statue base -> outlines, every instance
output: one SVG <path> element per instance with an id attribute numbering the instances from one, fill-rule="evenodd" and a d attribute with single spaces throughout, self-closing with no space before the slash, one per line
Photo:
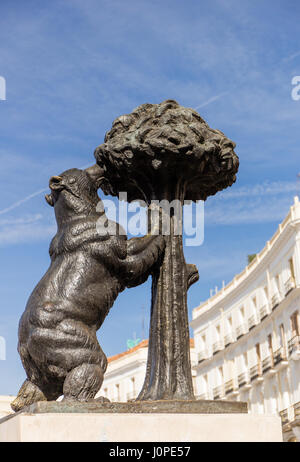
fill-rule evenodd
<path id="1" fill-rule="evenodd" d="M 41 402 L 36 403 L 15 414 L 0 419 L 0 442 L 188 442 L 277 442 L 282 441 L 281 421 L 279 417 L 271 415 L 252 415 L 247 413 L 247 403 L 224 401 L 203 401 L 169 401 L 116 403 Z"/>
<path id="2" fill-rule="evenodd" d="M 186 413 L 191 414 L 195 413 L 199 414 L 234 413 L 248 413 L 248 406 L 246 402 L 215 400 L 169 400 L 147 401 L 115 402 L 101 402 L 94 400 L 89 402 L 67 401 L 43 401 L 35 403 L 23 409 L 22 412 L 27 412 L 36 414 L 47 413 L 129 413 Z"/>

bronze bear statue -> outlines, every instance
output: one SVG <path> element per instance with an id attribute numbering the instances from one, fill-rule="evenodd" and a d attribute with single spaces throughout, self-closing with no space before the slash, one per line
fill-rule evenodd
<path id="1" fill-rule="evenodd" d="M 47 202 L 54 207 L 57 224 L 57 232 L 51 243 L 49 251 L 51 259 L 50 267 L 32 292 L 20 321 L 18 349 L 27 377 L 11 407 L 15 412 L 36 401 L 55 400 L 63 394 L 65 400 L 74 400 L 85 401 L 92 400 L 100 389 L 107 366 L 107 359 L 98 342 L 96 333 L 102 324 L 119 293 L 127 287 L 132 287 L 146 280 L 165 249 L 165 238 L 160 235 L 148 235 L 144 237 L 127 240 L 127 236 L 119 232 L 120 226 L 106 218 L 103 206 L 99 212 L 98 182 L 88 170 L 70 169 L 58 176 L 51 177 L 49 184 L 52 193 L 46 196 Z M 107 224 L 113 223 L 119 231 L 114 235 L 100 235 L 96 225 L 100 217 L 107 219 Z"/>

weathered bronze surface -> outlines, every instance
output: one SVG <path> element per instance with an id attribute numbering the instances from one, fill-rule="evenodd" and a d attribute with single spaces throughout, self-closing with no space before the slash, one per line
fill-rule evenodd
<path id="1" fill-rule="evenodd" d="M 95 174 L 99 168 L 93 168 L 86 171 L 72 169 L 50 179 L 51 194 L 46 196 L 47 202 L 54 207 L 58 228 L 49 250 L 51 261 L 49 269 L 31 294 L 19 325 L 19 340 L 18 349 L 27 377 L 12 405 L 13 410 L 17 411 L 34 402 L 44 400 L 55 400 L 64 393 L 64 399 L 85 401 L 94 397 L 100 388 L 107 365 L 107 360 L 97 340 L 96 332 L 100 327 L 119 293 L 127 286 L 134 286 L 147 278 L 166 245 L 162 236 L 148 235 L 142 238 L 127 239 L 125 235 L 100 235 L 96 226 L 98 219 L 104 215 L 103 207 L 99 207 L 99 199 L 97 192 L 101 178 Z"/>
<path id="2" fill-rule="evenodd" d="M 99 186 L 107 194 L 117 195 L 127 191 L 128 201 L 143 200 L 151 210 L 153 200 L 178 200 L 181 209 L 185 200 L 203 200 L 234 183 L 239 163 L 234 150 L 235 144 L 220 131 L 211 129 L 196 111 L 180 106 L 176 101 L 168 100 L 160 104 L 145 104 L 135 109 L 131 114 L 119 117 L 106 135 L 104 143 L 95 150 L 96 164 L 86 170 L 72 169 L 50 179 L 51 194 L 46 196 L 47 203 L 54 207 L 58 228 L 50 246 L 50 267 L 29 298 L 25 311 L 20 321 L 18 348 L 27 377 L 11 407 L 16 411 L 39 401 L 52 401 L 64 394 L 64 402 L 77 401 L 90 401 L 100 389 L 108 362 L 97 340 L 96 334 L 119 293 L 126 288 L 141 284 L 152 274 L 152 297 L 148 360 L 145 382 L 136 403 L 119 404 L 95 403 L 86 405 L 110 409 L 140 409 L 133 412 L 149 412 L 142 409 L 155 409 L 154 400 L 170 400 L 169 408 L 183 408 L 182 400 L 186 400 L 188 406 L 214 409 L 219 405 L 206 402 L 195 401 L 192 384 L 187 303 L 187 290 L 199 277 L 197 269 L 193 264 L 186 264 L 183 252 L 182 235 L 175 233 L 178 217 L 169 209 L 170 234 L 163 236 L 154 234 L 128 240 L 118 230 L 116 234 L 100 235 L 97 226 L 100 217 L 109 225 L 97 193 Z M 156 231 L 163 213 L 161 211 L 158 221 L 150 224 Z M 50 403 L 61 408 L 67 404 Z M 159 404 L 160 409 L 166 409 L 167 404 Z M 40 402 L 37 406 L 51 406 Z M 232 406 L 244 406 L 236 403 Z"/>

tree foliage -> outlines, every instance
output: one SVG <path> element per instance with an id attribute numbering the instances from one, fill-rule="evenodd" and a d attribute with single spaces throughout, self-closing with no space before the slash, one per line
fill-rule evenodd
<path id="1" fill-rule="evenodd" d="M 111 130 L 107 133 L 103 144 L 96 148 L 95 157 L 99 166 L 104 170 L 106 179 L 101 186 L 105 193 L 115 195 L 122 191 L 127 191 L 129 200 L 143 199 L 149 202 L 154 198 L 173 198 L 178 196 L 178 187 L 184 199 L 189 200 L 203 200 L 235 182 L 239 163 L 238 158 L 234 151 L 235 143 L 228 139 L 221 131 L 212 129 L 208 125 L 195 110 L 181 106 L 175 100 L 168 100 L 158 104 L 144 104 L 136 108 L 131 114 L 123 115 L 114 121 Z"/>

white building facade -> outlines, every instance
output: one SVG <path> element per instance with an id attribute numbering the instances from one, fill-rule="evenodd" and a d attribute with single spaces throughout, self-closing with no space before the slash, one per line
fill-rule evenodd
<path id="1" fill-rule="evenodd" d="M 97 396 L 103 396 L 107 398 L 112 402 L 125 402 L 130 400 L 136 398 L 143 385 L 146 369 L 148 346 L 148 340 L 144 340 L 136 346 L 124 352 L 108 358 L 108 366 L 100 392 L 98 392 Z"/>
<path id="2" fill-rule="evenodd" d="M 205 302 L 193 310 L 193 319 L 191 325 L 194 331 L 195 348 L 197 353 L 196 378 L 196 393 L 200 399 L 222 399 L 248 401 L 250 413 L 279 413 L 282 419 L 285 441 L 300 441 L 300 287 L 300 204 L 297 196 L 289 213 L 272 238 L 250 264 L 225 287 Z"/>
<path id="3" fill-rule="evenodd" d="M 0 419 L 9 415 L 9 414 L 13 414 L 13 412 L 10 406 L 10 404 L 15 398 L 15 396 L 7 395 L 0 395 Z"/>
<path id="4" fill-rule="evenodd" d="M 143 386 L 145 378 L 148 352 L 148 340 L 144 340 L 136 346 L 124 352 L 108 358 L 108 366 L 101 389 L 97 396 L 103 396 L 107 398 L 112 402 L 124 402 L 136 399 Z M 193 340 L 190 341 L 190 351 L 192 368 L 193 382 L 195 379 L 195 372 L 193 367 L 198 362 Z"/>

